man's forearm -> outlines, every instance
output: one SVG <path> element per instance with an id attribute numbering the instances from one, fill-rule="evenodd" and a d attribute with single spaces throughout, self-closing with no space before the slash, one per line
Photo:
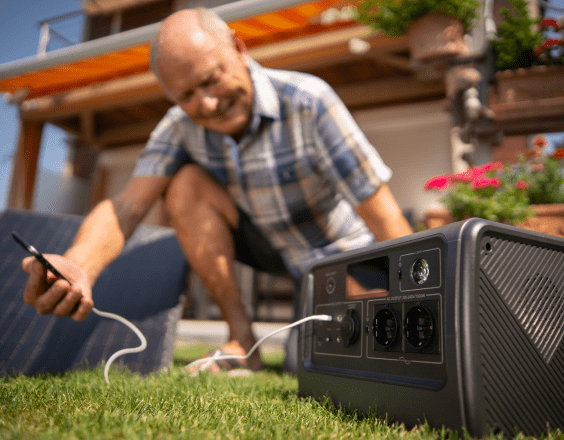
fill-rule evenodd
<path id="1" fill-rule="evenodd" d="M 368 227 L 375 236 L 378 241 L 383 241 L 411 234 L 413 232 L 409 224 L 403 215 L 400 208 L 387 185 L 382 185 L 374 195 L 356 207 L 356 211 L 364 220 Z"/>
<path id="2" fill-rule="evenodd" d="M 140 220 L 139 215 L 125 203 L 118 200 L 105 200 L 97 205 L 91 213 L 86 217 L 79 230 L 72 245 L 64 255 L 79 265 L 87 274 L 92 285 L 101 273 L 121 252 L 126 241 L 133 232 Z"/>

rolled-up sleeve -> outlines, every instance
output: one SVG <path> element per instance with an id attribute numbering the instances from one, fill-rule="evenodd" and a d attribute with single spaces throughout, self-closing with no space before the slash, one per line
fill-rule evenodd
<path id="1" fill-rule="evenodd" d="M 191 162 L 191 158 L 185 147 L 186 139 L 179 127 L 178 120 L 182 115 L 178 113 L 179 109 L 173 107 L 159 123 L 152 132 L 148 141 L 145 147 L 139 156 L 132 176 L 169 176 L 173 175 L 184 165 Z"/>

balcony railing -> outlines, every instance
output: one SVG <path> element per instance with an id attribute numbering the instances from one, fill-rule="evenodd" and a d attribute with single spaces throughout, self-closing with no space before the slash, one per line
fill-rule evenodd
<path id="1" fill-rule="evenodd" d="M 77 10 L 71 12 L 39 21 L 38 24 L 40 31 L 37 54 L 39 56 L 44 56 L 49 49 L 49 44 L 54 40 L 66 47 L 82 42 L 82 29 L 84 22 L 84 10 Z"/>

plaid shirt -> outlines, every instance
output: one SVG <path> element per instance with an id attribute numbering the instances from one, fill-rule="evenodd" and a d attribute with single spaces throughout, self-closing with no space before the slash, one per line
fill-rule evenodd
<path id="1" fill-rule="evenodd" d="M 239 206 L 280 252 L 290 271 L 296 278 L 300 278 L 315 259 L 374 243 L 374 238 L 353 208 L 374 193 L 380 185 L 390 180 L 391 172 L 365 137 L 346 108 L 329 85 L 318 78 L 302 73 L 266 69 L 251 60 L 250 71 L 254 89 L 253 113 L 248 131 L 238 145 L 230 136 L 208 131 L 193 123 L 178 106 L 172 107 L 155 129 L 139 158 L 134 176 L 172 175 L 185 163 L 196 162 L 209 171 L 227 190 Z"/>

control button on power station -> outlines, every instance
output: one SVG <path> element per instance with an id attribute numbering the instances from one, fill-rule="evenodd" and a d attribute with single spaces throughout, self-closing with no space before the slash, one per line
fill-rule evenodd
<path id="1" fill-rule="evenodd" d="M 426 282 L 429 276 L 429 266 L 428 262 L 424 259 L 420 258 L 413 263 L 411 270 L 411 275 L 412 281 L 416 284 L 420 285 Z"/>
<path id="2" fill-rule="evenodd" d="M 340 328 L 342 338 L 342 342 L 344 343 L 345 347 L 348 347 L 356 342 L 359 336 L 360 332 L 360 324 L 356 310 L 352 309 L 348 309 L 346 313 L 343 317 Z"/>
<path id="3" fill-rule="evenodd" d="M 329 295 L 330 294 L 334 293 L 336 285 L 335 279 L 332 277 L 331 277 L 327 279 L 326 284 L 326 291 Z"/>

